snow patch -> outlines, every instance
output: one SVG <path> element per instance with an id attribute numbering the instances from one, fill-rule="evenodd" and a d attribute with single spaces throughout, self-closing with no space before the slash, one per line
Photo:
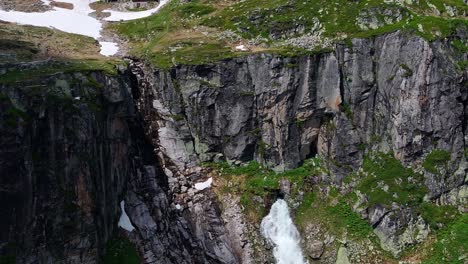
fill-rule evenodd
<path id="1" fill-rule="evenodd" d="M 129 218 L 125 210 L 125 202 L 123 201 L 122 200 L 120 204 L 122 213 L 118 223 L 118 226 L 130 232 L 132 232 L 135 228 L 131 223 Z"/>
<path id="2" fill-rule="evenodd" d="M 166 4 L 170 1 L 168 0 L 161 0 L 158 5 L 157 7 L 148 10 L 136 12 L 126 12 L 116 11 L 108 9 L 103 11 L 111 14 L 110 16 L 104 19 L 104 20 L 109 21 L 125 21 L 138 19 L 150 16 L 155 13 Z"/>
<path id="3" fill-rule="evenodd" d="M 245 45 L 239 45 L 235 47 L 236 50 L 241 51 L 248 51 L 248 49 L 249 48 L 245 47 Z"/>
<path id="4" fill-rule="evenodd" d="M 119 48 L 117 44 L 118 43 L 110 42 L 100 41 L 99 43 L 101 47 L 101 49 L 100 53 L 105 56 L 110 56 L 114 55 L 118 52 Z"/>
<path id="5" fill-rule="evenodd" d="M 92 11 L 90 7 L 88 10 L 78 3 L 79 0 L 62 0 L 63 2 L 72 3 L 74 4 L 74 9 L 72 10 L 56 7 L 49 11 L 41 13 L 33 13 L 14 11 L 8 11 L 0 10 L 0 20 L 22 24 L 23 24 L 53 28 L 67 32 L 88 36 L 97 39 L 101 36 L 100 32 L 102 28 L 102 24 L 97 20 L 87 15 Z M 95 0 L 90 1 L 82 0 L 88 2 L 88 4 Z"/>
<path id="6" fill-rule="evenodd" d="M 200 191 L 205 189 L 211 187 L 212 182 L 212 178 L 210 177 L 209 179 L 204 182 L 196 183 L 194 187 L 195 189 L 200 190 Z"/>
<path id="7" fill-rule="evenodd" d="M 102 41 L 102 37 L 101 32 L 103 28 L 102 22 L 97 19 L 90 16 L 94 11 L 90 6 L 90 4 L 99 0 L 59 0 L 62 2 L 73 4 L 73 10 L 53 6 L 52 10 L 40 13 L 39 12 L 33 13 L 14 11 L 8 11 L 0 10 L 0 20 L 21 24 L 45 27 L 57 29 L 65 32 L 88 36 L 98 40 L 101 47 L 100 53 L 105 56 L 110 56 L 115 55 L 118 51 L 118 44 L 113 42 Z M 124 12 L 109 10 L 104 11 L 111 13 L 110 17 L 105 18 L 106 21 L 113 21 L 132 20 L 147 17 L 158 11 L 162 7 L 170 1 L 168 0 L 161 0 L 158 6 L 149 10 L 138 12 Z M 50 0 L 41 0 L 45 5 L 50 6 Z"/>

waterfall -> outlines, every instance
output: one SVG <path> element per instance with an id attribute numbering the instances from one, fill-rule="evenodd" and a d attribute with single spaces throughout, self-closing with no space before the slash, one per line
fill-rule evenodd
<path id="1" fill-rule="evenodd" d="M 298 230 L 294 225 L 289 213 L 289 209 L 287 204 L 283 199 L 278 199 L 272 206 L 270 212 L 261 222 L 261 233 L 267 240 L 270 243 L 274 246 L 273 253 L 278 264 L 304 264 L 308 263 L 304 259 L 301 249 L 299 245 L 300 237 Z"/>

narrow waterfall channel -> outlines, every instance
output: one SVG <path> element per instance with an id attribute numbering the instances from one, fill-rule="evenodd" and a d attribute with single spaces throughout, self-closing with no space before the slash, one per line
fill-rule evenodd
<path id="1" fill-rule="evenodd" d="M 300 239 L 300 235 L 291 218 L 289 212 L 288 204 L 282 199 L 278 199 L 272 206 L 270 212 L 261 222 L 261 234 L 274 246 L 273 253 L 278 264 L 304 264 L 308 263 L 304 259 L 301 249 L 299 245 Z"/>

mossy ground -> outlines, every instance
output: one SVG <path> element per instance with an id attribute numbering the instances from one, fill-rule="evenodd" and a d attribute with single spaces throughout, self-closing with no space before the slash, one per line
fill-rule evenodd
<path id="1" fill-rule="evenodd" d="M 100 48 L 96 40 L 84 36 L 62 32 L 57 30 L 39 27 L 18 25 L 14 24 L 0 22 L 0 69 L 4 63 L 7 71 L 0 73 L 0 84 L 9 84 L 34 80 L 41 77 L 50 76 L 59 73 L 102 71 L 110 75 L 115 75 L 117 72 L 117 65 L 125 64 L 122 60 L 104 57 L 99 54 Z M 14 69 L 13 64 L 35 62 L 35 66 L 25 69 L 24 66 L 18 68 L 18 70 L 11 70 L 7 67 Z"/>
<path id="2" fill-rule="evenodd" d="M 375 240 L 375 236 L 372 232 L 372 227 L 356 213 L 354 212 L 349 204 L 348 197 L 340 195 L 333 187 L 327 195 L 324 195 L 316 189 L 312 192 L 308 193 L 298 209 L 295 211 L 295 221 L 299 228 L 304 230 L 311 221 L 320 223 L 325 226 L 326 226 L 327 230 L 337 236 L 342 236 L 345 232 L 351 237 L 355 239 L 372 238 Z"/>
<path id="3" fill-rule="evenodd" d="M 444 150 L 441 150 L 437 149 L 428 154 L 422 165 L 425 170 L 431 173 L 436 174 L 440 174 L 439 170 L 448 166 L 448 162 L 450 161 L 450 153 Z"/>
<path id="4" fill-rule="evenodd" d="M 346 41 L 355 37 L 366 38 L 397 30 L 410 31 L 430 40 L 446 37 L 454 33 L 456 28 L 467 27 L 468 24 L 462 13 L 467 11 L 467 7 L 462 0 L 450 0 L 444 4 L 458 9 L 458 16 L 448 17 L 447 8 L 438 0 L 422 0 L 417 4 L 409 4 L 398 5 L 380 0 L 350 1 L 344 0 L 325 0 L 311 1 L 289 0 L 248 0 L 242 1 L 226 0 L 222 1 L 208 0 L 197 0 L 184 3 L 178 0 L 173 0 L 156 15 L 139 20 L 115 24 L 110 27 L 129 41 L 132 54 L 145 58 L 157 66 L 166 68 L 176 64 L 200 64 L 243 55 L 247 52 L 235 51 L 234 46 L 240 43 L 246 43 L 250 40 L 261 38 L 262 45 L 252 45 L 250 52 L 275 52 L 291 54 L 301 54 L 301 49 L 284 46 L 284 39 L 276 38 L 284 33 L 288 38 L 300 36 L 316 28 L 318 19 L 322 36 L 335 41 Z M 375 17 L 379 23 L 379 28 L 363 30 L 356 22 L 357 18 L 369 10 L 375 10 Z M 220 33 L 228 30 L 237 34 L 241 38 L 227 39 L 218 37 Z M 434 11 L 428 1 L 433 2 L 439 12 Z M 387 15 L 381 15 L 386 12 L 392 13 Z M 399 19 L 394 18 L 401 15 Z"/>
<path id="5" fill-rule="evenodd" d="M 266 207 L 266 203 L 273 201 L 278 193 L 280 180 L 287 179 L 291 184 L 293 193 L 291 194 L 295 196 L 300 192 L 308 188 L 308 181 L 312 176 L 317 175 L 323 170 L 318 159 L 314 158 L 305 161 L 303 165 L 295 169 L 287 171 L 283 173 L 277 173 L 260 165 L 255 160 L 243 166 L 231 166 L 226 162 L 204 164 L 214 169 L 219 173 L 221 180 L 227 181 L 225 182 L 222 192 L 238 194 L 242 205 L 246 214 L 250 220 L 258 223 L 267 214 Z"/>
<path id="6" fill-rule="evenodd" d="M 4 74 L 0 75 L 0 84 L 11 84 L 19 82 L 25 82 L 54 75 L 60 73 L 71 73 L 75 72 L 86 73 L 94 71 L 101 71 L 111 76 L 116 75 L 117 73 L 117 66 L 123 64 L 123 62 L 119 60 L 104 60 L 89 59 L 85 60 L 75 60 L 55 61 L 51 61 L 48 63 L 31 69 L 10 71 Z M 90 81 L 90 83 L 96 85 L 96 84 Z"/>
<path id="7" fill-rule="evenodd" d="M 373 206 L 377 204 L 389 206 L 394 202 L 403 205 L 409 206 L 421 203 L 423 198 L 426 193 L 426 189 L 422 182 L 422 175 L 414 172 L 411 168 L 404 167 L 398 160 L 394 158 L 392 154 L 376 153 L 365 156 L 362 167 L 364 173 L 358 173 L 359 181 L 357 185 L 357 189 L 368 196 L 368 206 Z"/>
<path id="8" fill-rule="evenodd" d="M 423 259 L 422 263 L 427 264 L 435 264 L 444 263 L 461 264 L 466 263 L 468 256 L 468 214 L 463 214 L 449 225 L 437 233 L 437 238 L 429 250 L 427 256 Z"/>
<path id="9" fill-rule="evenodd" d="M 76 60 L 87 60 L 91 59 L 96 60 L 105 60 L 105 58 L 99 54 L 100 48 L 98 42 L 92 38 L 75 34 L 66 33 L 61 31 L 47 28 L 21 25 L 0 22 L 0 63 L 11 62 L 23 62 L 48 59 L 63 60 L 69 59 Z"/>

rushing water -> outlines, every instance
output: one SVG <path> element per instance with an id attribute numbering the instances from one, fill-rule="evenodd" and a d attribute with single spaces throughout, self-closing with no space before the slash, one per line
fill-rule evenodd
<path id="1" fill-rule="evenodd" d="M 261 234 L 274 246 L 273 253 L 278 264 L 304 264 L 308 263 L 304 259 L 301 249 L 299 245 L 300 237 L 298 230 L 294 225 L 289 213 L 289 209 L 287 204 L 283 199 L 278 199 L 272 206 L 268 215 L 262 220 L 261 227 Z"/>

